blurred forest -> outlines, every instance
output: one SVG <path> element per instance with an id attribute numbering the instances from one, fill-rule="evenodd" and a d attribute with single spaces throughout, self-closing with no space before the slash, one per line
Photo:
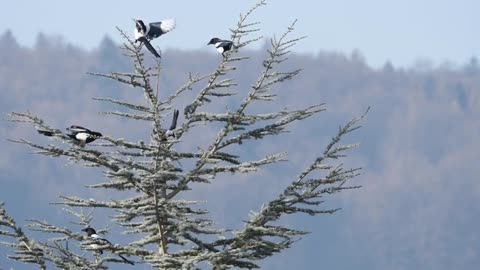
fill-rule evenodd
<path id="1" fill-rule="evenodd" d="M 280 85 L 277 106 L 295 108 L 301 105 L 326 102 L 328 111 L 300 125 L 293 125 L 297 130 L 261 146 L 262 150 L 278 148 L 296 149 L 289 158 L 296 165 L 306 164 L 320 151 L 339 125 L 371 108 L 367 119 L 351 141 L 363 143 L 349 158 L 352 163 L 364 167 L 363 174 L 356 181 L 364 187 L 358 191 L 343 194 L 334 202 L 345 209 L 337 215 L 313 220 L 306 217 L 287 221 L 313 232 L 283 256 L 265 262 L 264 269 L 312 269 L 320 255 L 322 267 L 337 269 L 397 269 L 473 269 L 480 264 L 480 209 L 477 204 L 480 193 L 479 170 L 480 150 L 480 66 L 474 55 L 468 63 L 448 63 L 435 67 L 427 60 L 420 60 L 409 68 L 399 68 L 387 61 L 380 70 L 369 67 L 360 51 L 345 53 L 320 51 L 317 55 L 295 54 L 286 65 L 305 69 L 296 79 Z M 105 104 L 95 101 L 92 97 L 108 97 L 140 101 L 144 99 L 135 89 L 90 76 L 86 72 L 132 71 L 129 61 L 110 37 L 105 37 L 96 49 L 86 50 L 67 43 L 61 37 L 39 34 L 33 49 L 17 43 L 13 33 L 8 31 L 0 35 L 0 112 L 4 115 L 12 111 L 29 111 L 49 120 L 53 126 L 64 128 L 73 124 L 83 125 L 110 135 L 135 140 L 148 139 L 148 131 L 140 125 L 98 113 L 106 110 Z M 0 200 L 6 202 L 6 209 L 19 221 L 34 217 L 51 217 L 52 222 L 67 223 L 60 208 L 47 204 L 62 195 L 73 195 L 79 192 L 97 197 L 113 195 L 78 189 L 72 182 L 90 184 L 93 177 L 102 177 L 101 173 L 30 154 L 23 147 L 7 142 L 5 138 L 26 138 L 34 140 L 48 140 L 25 126 L 2 122 L 0 130 L 0 185 Z M 194 191 L 191 196 L 214 206 L 212 214 L 225 226 L 245 216 L 249 209 L 258 209 L 265 198 L 273 197 L 295 174 L 288 166 L 262 172 L 259 177 L 234 177 Z M 166 49 L 162 51 L 161 93 L 172 93 L 187 81 L 189 72 L 204 74 L 215 69 L 222 57 L 207 48 L 185 51 Z M 250 85 L 260 69 L 265 50 L 240 52 L 251 57 L 239 65 L 235 73 L 239 92 Z M 9 269 L 14 264 L 1 255 L 0 268 Z M 185 103 L 196 94 L 194 89 L 185 96 Z M 253 155 L 261 149 L 247 148 L 246 153 Z M 278 187 L 260 178 L 276 179 Z M 224 193 L 233 188 L 237 190 L 234 195 Z M 208 139 L 198 138 L 199 147 Z"/>

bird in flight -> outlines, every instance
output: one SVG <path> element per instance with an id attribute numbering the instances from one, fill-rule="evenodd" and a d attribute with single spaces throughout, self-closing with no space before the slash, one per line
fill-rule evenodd
<path id="1" fill-rule="evenodd" d="M 139 42 L 145 45 L 150 52 L 156 57 L 159 58 L 161 57 L 155 49 L 151 44 L 150 41 L 161 36 L 162 35 L 174 29 L 176 24 L 174 19 L 167 19 L 159 22 L 155 22 L 146 24 L 141 20 L 135 20 L 136 25 L 134 33 L 135 42 Z"/>
<path id="2" fill-rule="evenodd" d="M 207 45 L 214 45 L 218 52 L 222 54 L 225 58 L 225 52 L 231 50 L 233 46 L 233 42 L 228 40 L 224 40 L 214 37 L 216 38 L 212 38 Z"/>
<path id="3" fill-rule="evenodd" d="M 81 230 L 87 233 L 88 238 L 93 242 L 90 245 L 91 248 L 95 249 L 95 253 L 96 252 L 100 254 L 103 254 L 103 250 L 98 248 L 102 246 L 108 246 L 106 245 L 112 246 L 112 243 L 106 239 L 100 237 L 93 228 L 89 227 Z M 131 261 L 127 259 L 120 254 L 116 254 L 124 261 L 122 262 L 127 263 L 133 265 L 135 264 Z"/>
<path id="4" fill-rule="evenodd" d="M 99 138 L 103 136 L 100 132 L 92 131 L 86 128 L 80 126 L 74 125 L 66 129 L 71 132 L 70 133 L 65 135 L 72 139 L 83 147 L 84 146 L 88 143 L 92 142 Z M 37 130 L 38 132 L 39 133 L 45 136 L 51 137 L 55 135 L 55 134 L 59 134 L 63 133 L 59 130 L 48 131 L 46 130 Z"/>

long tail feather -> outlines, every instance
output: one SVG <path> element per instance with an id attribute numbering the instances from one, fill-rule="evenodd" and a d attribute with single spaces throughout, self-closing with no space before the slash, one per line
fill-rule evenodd
<path id="1" fill-rule="evenodd" d="M 50 137 L 54 135 L 54 132 L 50 131 L 42 130 L 37 130 L 38 133 L 43 135 L 46 136 Z"/>
<path id="2" fill-rule="evenodd" d="M 131 261 L 122 256 L 123 255 L 118 254 L 118 255 L 124 262 L 129 264 L 133 265 L 135 264 Z"/>
<path id="3" fill-rule="evenodd" d="M 169 130 L 174 130 L 176 128 L 179 114 L 179 110 L 176 110 L 175 108 L 174 112 L 172 122 L 170 127 Z"/>
<path id="4" fill-rule="evenodd" d="M 161 57 L 155 49 L 151 44 L 145 37 L 142 37 L 139 39 L 138 40 L 144 43 L 147 48 L 155 57 L 160 58 L 161 58 Z"/>

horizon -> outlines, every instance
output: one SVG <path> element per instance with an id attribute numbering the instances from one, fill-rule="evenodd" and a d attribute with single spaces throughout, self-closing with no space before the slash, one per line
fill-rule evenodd
<path id="1" fill-rule="evenodd" d="M 448 59 L 441 62 L 435 62 L 434 59 L 426 58 L 419 58 L 407 66 L 398 65 L 390 60 L 386 60 L 383 64 L 373 65 L 361 50 L 355 49 L 349 52 L 334 50 L 327 50 L 321 49 L 317 52 L 297 51 L 293 48 L 292 50 L 295 55 L 317 58 L 321 56 L 321 54 L 332 54 L 344 56 L 348 59 L 356 58 L 362 61 L 370 68 L 376 70 L 382 69 L 387 65 L 391 65 L 395 69 L 418 70 L 432 70 L 440 68 L 448 68 L 454 70 L 461 68 L 478 61 L 478 58 L 475 54 L 463 61 L 456 61 Z M 123 41 L 113 37 L 107 33 L 96 43 L 89 47 L 84 47 L 80 44 L 76 44 L 68 40 L 62 34 L 52 34 L 40 32 L 36 34 L 33 44 L 22 44 L 12 29 L 7 29 L 0 33 L 0 38 L 8 34 L 11 34 L 16 43 L 22 48 L 33 49 L 37 46 L 38 40 L 41 37 L 47 38 L 52 44 L 64 46 L 71 46 L 83 51 L 90 52 L 100 49 L 102 45 L 105 41 L 110 41 L 119 47 Z M 214 54 L 210 47 L 186 48 L 178 48 L 168 47 L 161 50 L 167 52 L 171 50 L 175 51 L 195 51 L 197 50 Z M 254 45 L 245 49 L 248 50 L 259 51 L 263 49 L 263 46 L 269 42 L 270 37 L 264 37 L 264 38 L 254 43 Z"/>

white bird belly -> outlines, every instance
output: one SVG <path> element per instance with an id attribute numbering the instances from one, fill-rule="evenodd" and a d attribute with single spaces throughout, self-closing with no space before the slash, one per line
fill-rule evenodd
<path id="1" fill-rule="evenodd" d="M 80 140 L 81 141 L 86 141 L 87 139 L 90 135 L 87 133 L 82 133 L 84 132 L 80 133 L 79 133 L 75 135 L 76 139 Z"/>

